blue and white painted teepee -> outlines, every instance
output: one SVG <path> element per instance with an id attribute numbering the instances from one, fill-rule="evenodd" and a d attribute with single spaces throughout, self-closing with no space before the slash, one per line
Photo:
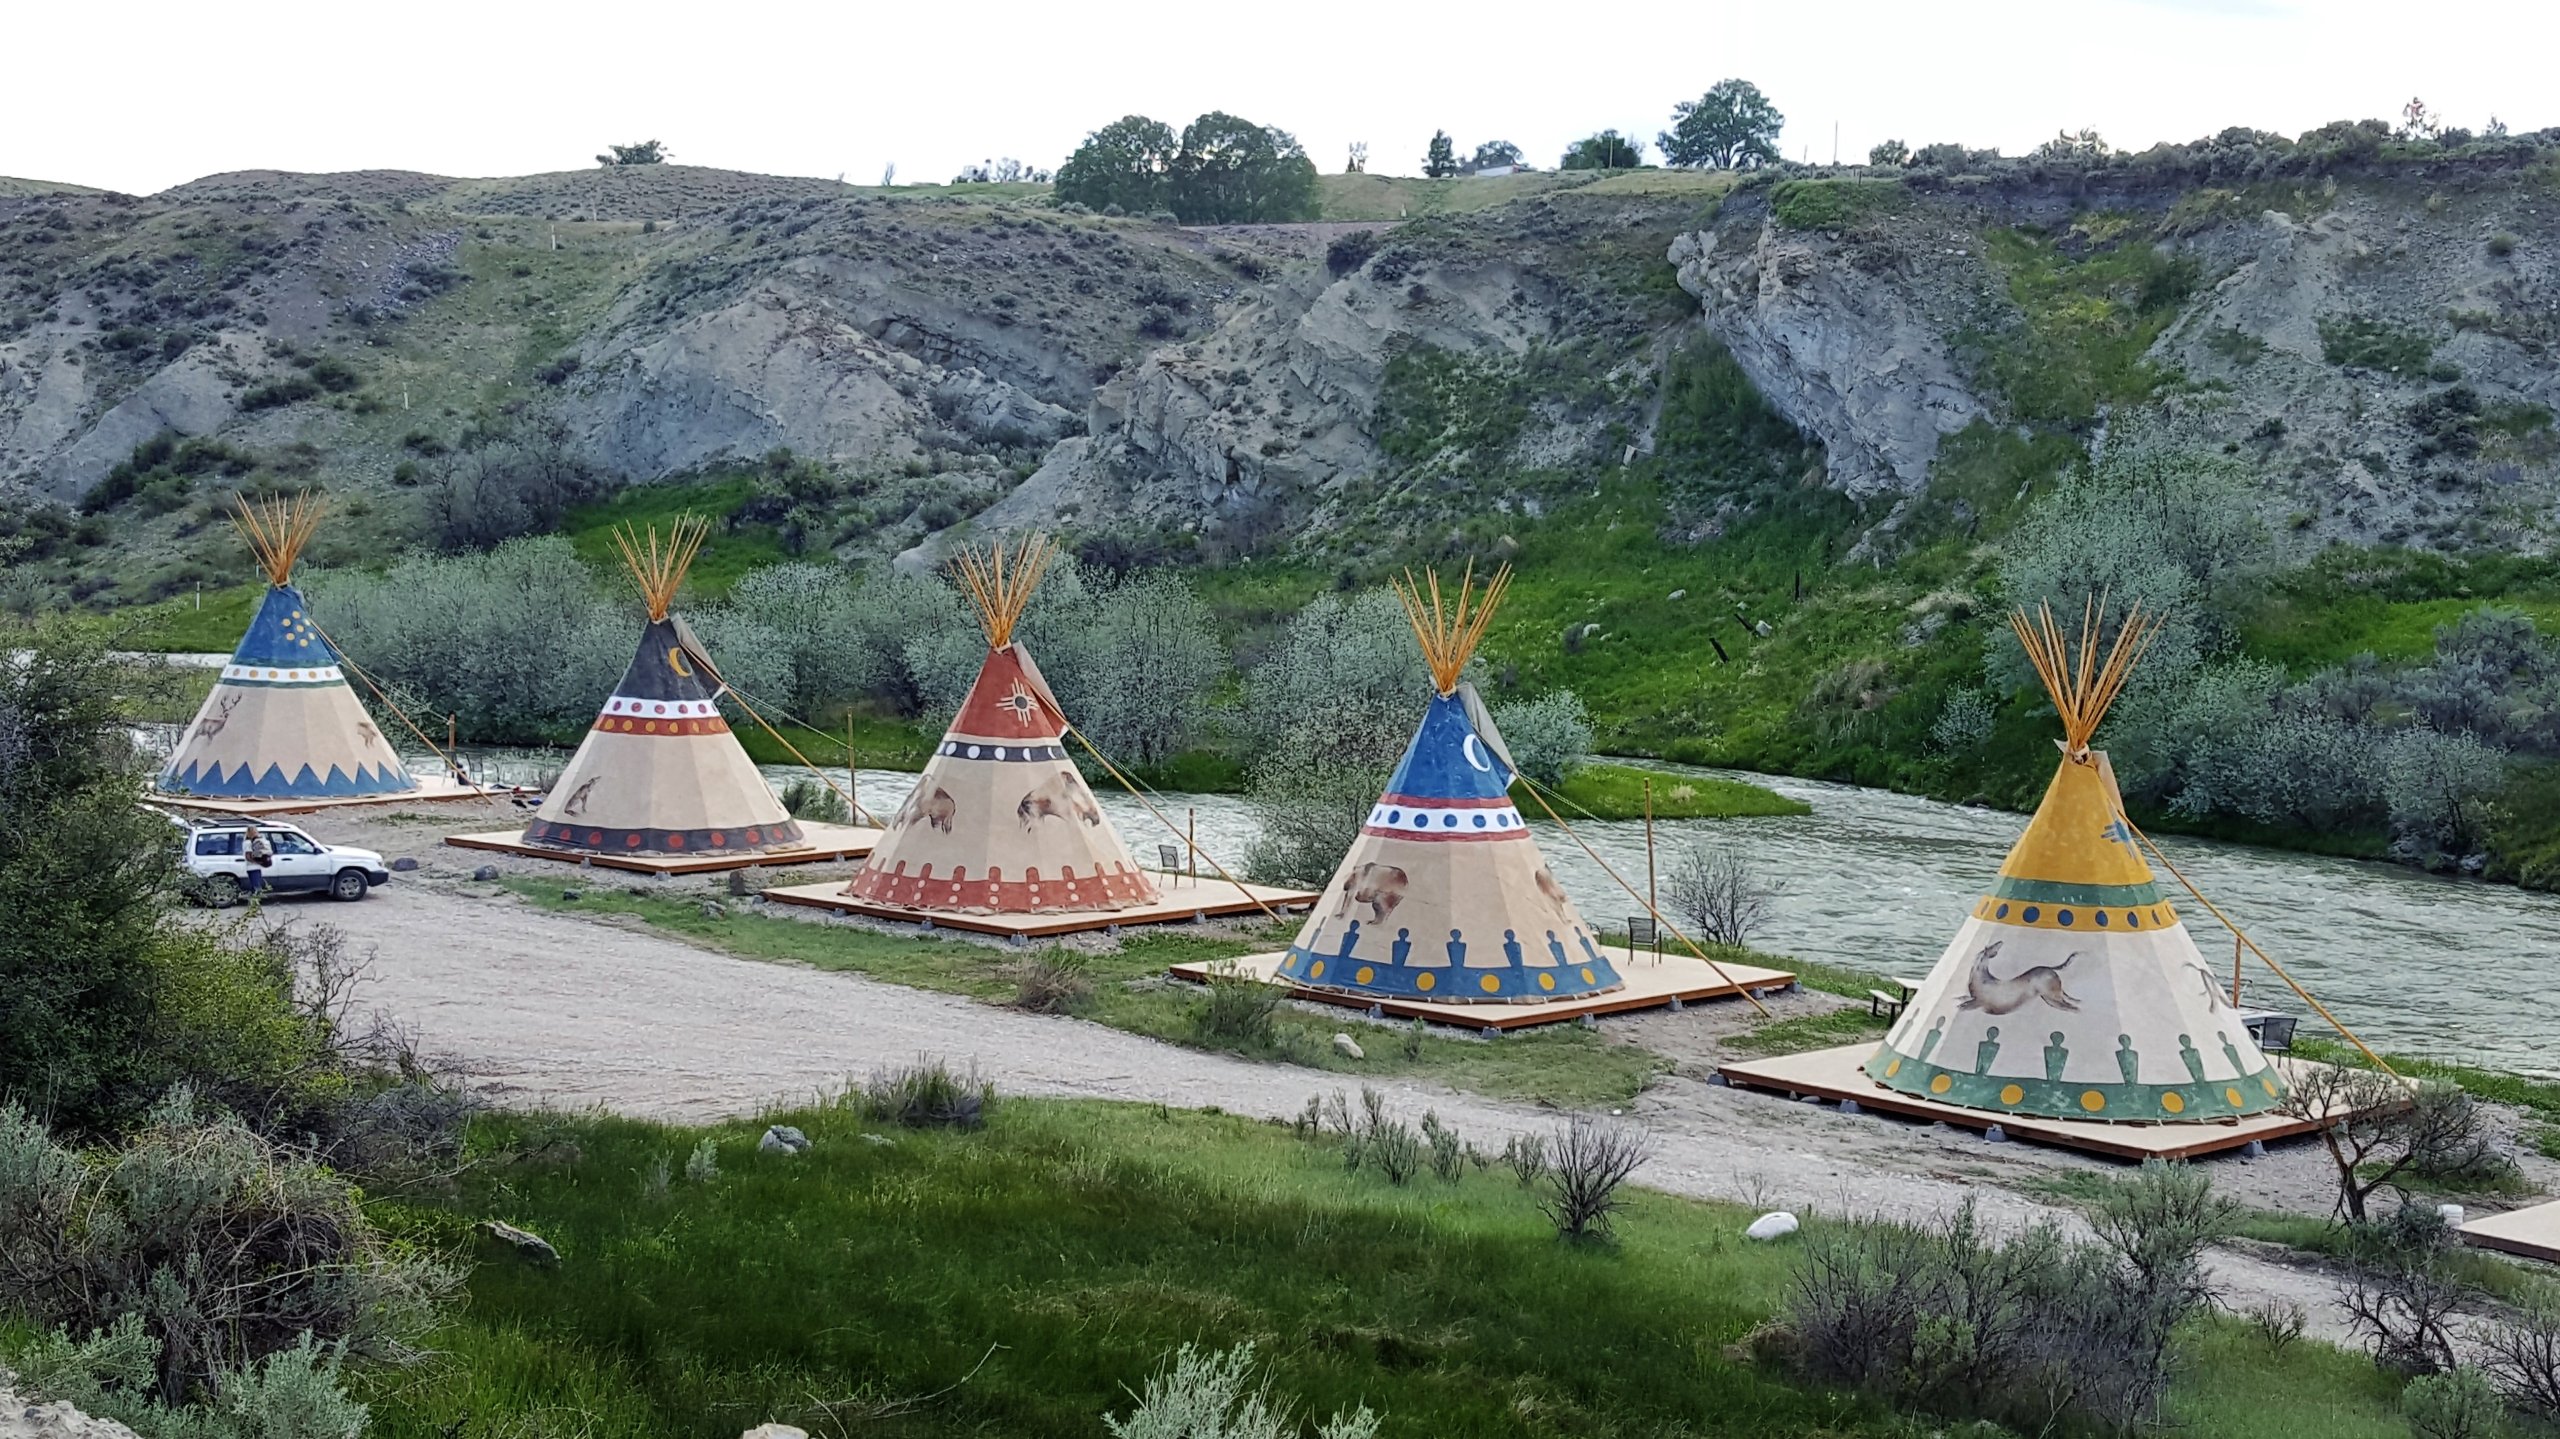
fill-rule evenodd
<path id="1" fill-rule="evenodd" d="M 280 800 L 361 797 L 411 792 L 417 784 L 345 680 L 338 656 L 312 619 L 308 603 L 291 581 L 293 566 L 326 508 L 318 498 L 307 494 L 253 505 L 236 495 L 234 521 L 258 558 L 271 584 L 247 632 L 158 779 L 158 788 L 168 795 L 229 800 Z"/>
<path id="2" fill-rule="evenodd" d="M 1507 566 L 1478 594 L 1463 580 L 1454 607 L 1444 609 L 1439 582 L 1398 587 L 1438 688 L 1396 771 L 1279 969 L 1280 978 L 1303 985 L 1377 997 L 1459 1004 L 1546 1002 L 1618 990 L 1624 982 L 1550 870 L 1509 794 L 1515 768 L 1472 689 L 1459 681 L 1508 583 Z"/>

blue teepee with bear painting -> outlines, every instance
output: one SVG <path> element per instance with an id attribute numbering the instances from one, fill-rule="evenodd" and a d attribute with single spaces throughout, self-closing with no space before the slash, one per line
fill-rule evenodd
<path id="1" fill-rule="evenodd" d="M 1618 972 L 1552 873 L 1508 793 L 1516 772 L 1497 732 L 1461 676 L 1508 584 L 1507 566 L 1479 593 L 1464 579 L 1453 607 L 1444 607 L 1438 578 L 1398 587 L 1438 690 L 1387 786 L 1280 966 L 1279 978 L 1302 985 L 1377 997 L 1445 1003 L 1532 1003 L 1585 997 L 1621 988 Z"/>

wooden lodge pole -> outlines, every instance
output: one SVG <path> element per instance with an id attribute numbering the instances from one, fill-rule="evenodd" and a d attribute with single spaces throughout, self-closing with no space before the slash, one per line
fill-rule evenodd
<path id="1" fill-rule="evenodd" d="M 1643 801 L 1648 873 L 1647 904 L 1649 913 L 1659 913 L 1658 893 L 1656 849 L 1653 810 L 1653 785 L 1648 775 L 1643 781 Z M 1657 941 L 1657 962 L 1659 958 L 1659 946 Z"/>
<path id="2" fill-rule="evenodd" d="M 2235 933 L 2234 946 L 2234 961 L 2231 990 L 2231 1003 L 2236 1010 L 2242 1002 L 2244 945 L 2242 940 Z"/>
<path id="3" fill-rule="evenodd" d="M 1198 858 L 1199 852 L 1196 839 L 1196 806 L 1187 808 L 1187 826 L 1186 845 L 1188 857 L 1189 876 L 1195 888 L 1198 881 Z"/>

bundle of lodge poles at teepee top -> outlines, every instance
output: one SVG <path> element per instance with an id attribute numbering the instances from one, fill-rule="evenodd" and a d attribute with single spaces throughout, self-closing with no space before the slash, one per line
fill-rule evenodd
<path id="1" fill-rule="evenodd" d="M 2049 603 L 2040 602 L 2033 615 L 2022 606 L 2012 610 L 2010 625 L 2063 722 L 2065 755 L 2072 761 L 2086 763 L 2092 756 L 2089 741 L 2166 622 L 2162 617 L 2145 613 L 2138 603 L 2127 608 L 2101 658 L 2101 637 L 2110 606 L 2106 594 L 2087 598 L 2077 646 L 2070 644 Z M 2220 908 L 2131 820 L 2109 769 L 2105 786 L 2115 821 L 2250 953 L 2256 955 L 2286 986 L 2372 1064 L 2395 1077 L 2397 1072 Z"/>

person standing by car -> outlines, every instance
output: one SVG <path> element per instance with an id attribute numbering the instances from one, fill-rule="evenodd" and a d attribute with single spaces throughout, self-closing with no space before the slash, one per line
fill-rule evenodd
<path id="1" fill-rule="evenodd" d="M 244 864 L 243 888 L 253 904 L 259 899 L 266 886 L 267 870 L 273 863 L 273 849 L 263 833 L 254 825 L 247 828 L 243 852 Z"/>

